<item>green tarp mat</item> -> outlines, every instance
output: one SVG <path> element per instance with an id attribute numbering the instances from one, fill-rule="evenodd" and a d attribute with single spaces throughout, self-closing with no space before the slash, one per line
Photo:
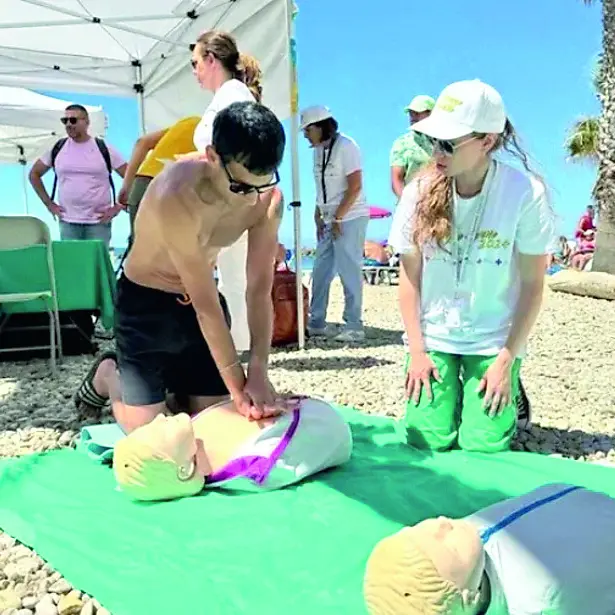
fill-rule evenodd
<path id="1" fill-rule="evenodd" d="M 31 547 L 79 589 L 95 597 L 115 615 L 160 615 L 165 613 L 219 615 L 364 615 L 362 579 L 367 558 L 376 541 L 404 526 L 434 515 L 463 516 L 509 496 L 519 495 L 545 483 L 556 481 L 574 483 L 615 494 L 614 469 L 528 453 L 511 452 L 492 456 L 462 453 L 422 454 L 403 445 L 390 419 L 369 417 L 348 410 L 355 439 L 354 457 L 348 465 L 280 492 L 243 495 L 212 492 L 197 497 L 165 503 L 133 503 L 115 488 L 112 471 L 74 450 L 62 450 L 0 462 L 0 528 Z"/>

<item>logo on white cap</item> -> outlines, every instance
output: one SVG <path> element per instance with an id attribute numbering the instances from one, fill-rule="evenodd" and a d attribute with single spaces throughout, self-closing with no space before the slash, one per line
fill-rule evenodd
<path id="1" fill-rule="evenodd" d="M 430 116 L 414 125 L 413 129 L 436 139 L 448 140 L 455 139 L 474 133 L 490 133 L 501 134 L 505 128 L 507 116 L 501 95 L 491 86 L 478 80 L 473 80 L 456 82 L 446 87 L 438 98 L 435 106 Z"/>

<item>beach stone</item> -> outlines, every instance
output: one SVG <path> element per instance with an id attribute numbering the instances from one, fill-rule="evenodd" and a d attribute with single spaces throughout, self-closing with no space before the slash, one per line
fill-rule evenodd
<path id="1" fill-rule="evenodd" d="M 51 595 L 47 594 L 39 601 L 35 608 L 35 615 L 58 615 L 58 611 L 56 606 L 53 601 Z"/>
<path id="2" fill-rule="evenodd" d="M 0 612 L 8 609 L 13 608 L 17 609 L 21 607 L 21 599 L 14 590 L 10 589 L 0 590 Z"/>
<path id="3" fill-rule="evenodd" d="M 69 593 L 73 588 L 67 580 L 61 578 L 56 580 L 53 584 L 49 586 L 49 593 L 64 594 Z"/>
<path id="4" fill-rule="evenodd" d="M 14 562 L 10 563 L 5 566 L 5 575 L 11 580 L 22 580 L 26 578 L 28 574 L 37 570 L 41 564 L 32 557 L 24 557 Z"/>
<path id="5" fill-rule="evenodd" d="M 83 606 L 83 603 L 80 597 L 80 592 L 72 591 L 69 593 L 61 596 L 58 605 L 58 611 L 59 615 L 80 615 Z"/>
<path id="6" fill-rule="evenodd" d="M 27 608 L 23 608 L 16 611 L 15 615 L 33 615 L 34 613 L 35 612 Z"/>
<path id="7" fill-rule="evenodd" d="M 97 614 L 95 615 L 111 615 L 109 611 L 106 609 L 101 607 L 97 610 Z"/>
<path id="8" fill-rule="evenodd" d="M 87 600 L 83 605 L 79 615 L 94 615 L 95 610 L 93 602 L 91 600 Z"/>
<path id="9" fill-rule="evenodd" d="M 22 601 L 21 606 L 26 609 L 30 609 L 35 608 L 36 605 L 39 601 L 39 597 L 35 596 L 26 596 L 21 599 L 23 600 Z"/>
<path id="10" fill-rule="evenodd" d="M 0 612 L 0 615 L 16 615 L 17 611 L 17 609 L 13 608 L 9 608 L 11 609 L 7 609 Z"/>

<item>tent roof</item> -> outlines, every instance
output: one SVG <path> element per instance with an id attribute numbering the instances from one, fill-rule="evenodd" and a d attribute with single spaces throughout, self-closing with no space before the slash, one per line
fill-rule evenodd
<path id="1" fill-rule="evenodd" d="M 231 31 L 237 39 L 240 49 L 255 56 L 261 63 L 264 74 L 264 101 L 282 118 L 289 116 L 290 73 L 287 22 L 288 0 L 104 0 L 2 0 L 0 19 L 0 85 L 20 86 L 47 90 L 117 96 L 133 96 L 143 90 L 145 124 L 148 130 L 165 126 L 186 115 L 201 114 L 212 95 L 199 89 L 193 77 L 190 62 L 190 46 L 202 31 L 214 28 Z"/>
<path id="2" fill-rule="evenodd" d="M 65 135 L 64 127 L 59 123 L 65 109 L 72 102 L 38 94 L 27 89 L 8 87 L 0 87 L 0 163 L 17 163 L 21 160 L 31 162 L 52 146 L 53 142 Z M 101 107 L 86 106 L 90 117 L 91 134 L 102 137 L 105 133 L 106 117 Z"/>

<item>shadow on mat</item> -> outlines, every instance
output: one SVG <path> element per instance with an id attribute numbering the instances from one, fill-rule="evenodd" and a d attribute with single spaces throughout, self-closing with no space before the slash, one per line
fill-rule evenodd
<path id="1" fill-rule="evenodd" d="M 295 371 L 299 370 L 306 371 L 352 370 L 363 369 L 385 365 L 394 365 L 396 362 L 385 359 L 370 357 L 355 357 L 345 354 L 341 354 L 336 356 L 298 358 L 288 357 L 272 360 L 270 364 L 270 368 L 277 368 L 290 371 Z"/>
<path id="2" fill-rule="evenodd" d="M 479 490 L 446 471 L 439 471 L 430 463 L 433 453 L 410 448 L 400 439 L 391 442 L 392 431 L 390 426 L 352 424 L 355 447 L 352 459 L 342 469 L 321 474 L 309 480 L 318 480 L 348 497 L 366 505 L 383 517 L 402 525 L 410 525 L 430 517 L 445 516 L 458 517 L 473 513 L 480 508 L 509 497 L 509 495 L 497 489 Z"/>
<path id="3" fill-rule="evenodd" d="M 568 457 L 578 458 L 580 450 L 584 456 L 599 453 L 608 454 L 611 450 L 615 450 L 615 437 L 607 434 L 597 433 L 590 433 L 575 429 L 565 430 L 549 426 L 534 424 L 529 431 L 523 431 L 517 434 L 512 446 L 514 450 L 532 452 L 545 455 L 558 454 Z"/>

